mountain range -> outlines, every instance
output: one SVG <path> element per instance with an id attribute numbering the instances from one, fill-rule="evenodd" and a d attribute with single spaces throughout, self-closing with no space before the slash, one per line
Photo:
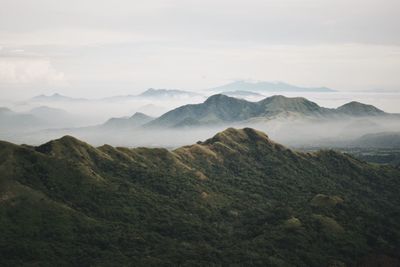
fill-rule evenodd
<path id="1" fill-rule="evenodd" d="M 331 92 L 335 92 L 335 90 L 325 87 L 318 87 L 314 88 L 310 87 L 301 87 L 293 85 L 288 84 L 283 82 L 274 82 L 258 81 L 254 82 L 242 81 L 236 81 L 231 83 L 221 86 L 209 89 L 215 92 L 234 91 L 251 91 L 260 93 L 275 92 Z"/>
<path id="2" fill-rule="evenodd" d="M 295 113 L 304 116 L 353 116 L 357 117 L 362 116 L 374 116 L 385 115 L 386 113 L 373 106 L 355 102 L 351 102 L 335 109 L 324 108 L 313 102 L 301 97 L 297 97 L 291 98 L 278 95 L 266 98 L 257 102 L 252 102 L 227 96 L 222 94 L 218 94 L 210 97 L 203 103 L 186 105 L 175 109 L 166 113 L 147 124 L 148 126 L 167 127 L 177 127 L 186 126 L 207 125 L 243 121 L 258 117 L 269 117 L 281 114 Z"/>
<path id="3" fill-rule="evenodd" d="M 0 111 L 0 122 L 3 126 L 0 132 L 0 139 L 18 143 L 38 144 L 50 139 L 54 139 L 64 135 L 73 135 L 88 141 L 93 144 L 109 143 L 114 145 L 164 147 L 176 147 L 194 142 L 199 139 L 204 138 L 227 127 L 253 127 L 269 132 L 271 136 L 283 143 L 294 147 L 303 146 L 337 147 L 368 133 L 399 131 L 398 122 L 399 116 L 395 114 L 388 114 L 372 106 L 356 102 L 350 102 L 338 108 L 324 108 L 313 102 L 301 97 L 287 97 L 278 95 L 265 98 L 257 102 L 231 97 L 221 94 L 208 97 L 203 103 L 197 104 L 184 105 L 166 112 L 162 115 L 143 112 L 135 112 L 139 110 L 148 110 L 142 106 L 135 106 L 133 102 L 131 108 L 124 109 L 133 111 L 130 116 L 107 119 L 107 116 L 92 122 L 84 119 L 90 119 L 89 114 L 79 113 L 83 103 L 74 110 L 75 114 L 68 114 L 64 111 L 44 106 L 39 107 L 25 113 L 15 113 L 12 117 L 9 110 Z M 113 105 L 107 108 L 118 110 L 119 105 Z M 298 135 L 292 135 L 293 130 Z M 179 132 L 184 128 L 186 132 Z M 148 109 L 154 109 L 153 105 Z"/>
<path id="4" fill-rule="evenodd" d="M 173 150 L 141 148 L 131 149 L 106 145 L 96 148 L 69 136 L 46 143 L 37 147 L 0 142 L 0 224 L 2 231 L 0 238 L 0 255 L 3 266 L 31 265 L 40 266 L 97 266 L 122 266 L 134 264 L 138 266 L 233 266 L 368 266 L 374 262 L 400 263 L 400 197 L 398 190 L 400 183 L 400 170 L 393 167 L 372 165 L 355 159 L 348 155 L 328 150 L 311 153 L 296 152 L 270 140 L 266 134 L 249 128 L 239 129 L 230 128 L 207 140 Z"/>
<path id="5" fill-rule="evenodd" d="M 41 129 L 46 128 L 71 127 L 77 125 L 79 120 L 77 116 L 69 113 L 62 109 L 45 106 L 39 106 L 25 112 L 16 112 L 8 108 L 0 107 L 0 125 L 5 126 L 1 128 L 2 132 L 24 131 L 28 131 Z"/>
<path id="6" fill-rule="evenodd" d="M 88 99 L 82 98 L 75 98 L 62 95 L 58 93 L 55 93 L 51 95 L 39 95 L 34 97 L 30 99 L 30 101 L 37 102 L 73 102 L 88 101 Z"/>
<path id="7" fill-rule="evenodd" d="M 41 125 L 45 122 L 43 121 L 32 114 L 26 113 L 19 113 L 15 112 L 8 108 L 4 107 L 0 107 L 0 132 L 8 132 L 16 130 L 20 130 L 30 128 L 30 129 L 35 128 L 39 125 Z"/>
<path id="8" fill-rule="evenodd" d="M 30 99 L 30 101 L 37 102 L 71 102 L 94 101 L 121 101 L 147 99 L 156 99 L 160 100 L 169 98 L 173 98 L 186 97 L 186 98 L 200 96 L 202 95 L 200 94 L 188 91 L 179 90 L 171 89 L 155 89 L 151 88 L 139 94 L 133 95 L 121 95 L 106 97 L 98 99 L 93 99 L 77 98 L 65 96 L 58 93 L 55 93 L 51 95 L 39 95 L 34 97 Z"/>
<path id="9" fill-rule="evenodd" d="M 207 90 L 231 96 L 238 97 L 262 96 L 262 93 L 281 92 L 335 92 L 335 90 L 324 87 L 318 87 L 314 88 L 310 87 L 302 87 L 289 84 L 282 82 L 272 82 L 260 81 L 256 82 L 240 81 L 236 81 L 231 83 L 217 87 L 212 88 Z M 182 97 L 186 98 L 203 96 L 202 94 L 194 92 L 174 89 L 158 89 L 150 88 L 139 94 L 133 94 L 112 96 L 103 98 L 96 100 L 107 101 L 123 101 L 135 99 L 146 98 L 156 99 L 177 98 Z M 90 101 L 90 99 L 69 97 L 57 93 L 50 95 L 39 95 L 30 99 L 30 101 L 37 102 L 75 102 Z"/>

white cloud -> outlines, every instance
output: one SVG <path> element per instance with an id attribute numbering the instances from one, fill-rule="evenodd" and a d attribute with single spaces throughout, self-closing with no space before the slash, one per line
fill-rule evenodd
<path id="1" fill-rule="evenodd" d="M 35 58 L 22 58 L 4 57 L 0 57 L 0 84 L 25 85 L 30 85 L 28 84 L 36 85 L 40 84 L 47 85 L 58 85 L 65 84 L 65 75 L 61 72 L 54 69 L 49 60 L 45 59 Z"/>
<path id="2" fill-rule="evenodd" d="M 400 85 L 399 71 L 400 65 L 399 0 L 202 0 L 150 0 L 146 1 L 132 0 L 58 0 L 38 0 L 34 1 L 18 0 L 0 0 L 2 4 L 0 11 L 0 48 L 0 83 L 27 84 L 36 84 L 37 93 L 42 93 L 42 85 L 65 83 L 67 75 L 71 94 L 106 94 L 138 91 L 148 87 L 166 87 L 198 89 L 214 86 L 235 79 L 280 80 L 300 85 L 327 86 L 337 89 L 367 89 L 376 88 L 397 89 Z M 11 53 L 2 57 L 4 49 Z"/>
<path id="3" fill-rule="evenodd" d="M 141 89 L 148 87 L 162 87 L 194 89 L 202 89 L 215 86 L 236 79 L 279 80 L 305 86 L 326 86 L 341 90 L 351 90 L 381 88 L 392 89 L 398 89 L 400 78 L 396 73 L 400 66 L 400 46 L 353 44 L 299 45 L 256 45 L 252 44 L 237 46 L 228 43 L 210 44 L 200 44 L 145 47 L 138 49 L 130 47 L 117 47 L 106 52 L 106 48 L 93 52 L 86 66 L 79 70 L 79 74 L 96 79 L 97 72 L 105 75 L 98 75 L 97 81 L 110 84 L 114 81 L 121 81 L 137 85 Z M 100 54 L 108 54 L 102 58 Z M 101 64 L 104 60 L 108 64 Z M 132 90 L 131 86 L 126 90 Z"/>
<path id="4" fill-rule="evenodd" d="M 56 31 L 48 30 L 38 30 L 24 33 L 16 32 L 0 32 L 0 45 L 11 47 L 14 46 L 86 46 L 110 44 L 121 43 L 136 43 L 146 41 L 157 41 L 156 37 L 143 34 L 128 32 L 104 30 L 71 28 L 69 29 L 60 29 Z"/>

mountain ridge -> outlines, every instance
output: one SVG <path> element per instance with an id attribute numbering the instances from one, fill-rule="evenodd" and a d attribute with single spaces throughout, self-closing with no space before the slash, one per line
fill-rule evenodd
<path id="1" fill-rule="evenodd" d="M 250 128 L 239 129 L 229 128 L 204 141 L 170 151 L 165 149 L 111 147 L 107 145 L 96 148 L 71 136 L 66 136 L 37 147 L 20 146 L 0 141 L 0 206 L 2 234 L 0 238 L 0 254 L 5 265 L 25 264 L 92 265 L 99 263 L 110 265 L 124 265 L 134 262 L 139 265 L 185 265 L 198 264 L 208 265 L 255 264 L 273 266 L 328 266 L 334 263 L 352 266 L 373 253 L 400 260 L 396 254 L 400 232 L 398 224 L 400 198 L 396 189 L 399 185 L 400 171 L 388 166 L 374 166 L 334 151 L 307 153 L 296 152 L 270 140 L 266 134 Z M 32 259 L 31 250 L 36 254 Z"/>
<path id="2" fill-rule="evenodd" d="M 252 102 L 242 99 L 231 97 L 221 94 L 217 94 L 209 97 L 202 103 L 181 106 L 166 113 L 145 125 L 152 127 L 156 126 L 160 127 L 181 127 L 187 125 L 186 121 L 190 125 L 205 125 L 243 121 L 257 117 L 263 117 L 274 116 L 280 113 L 294 112 L 306 116 L 354 116 L 385 115 L 387 114 L 371 105 L 351 102 L 336 109 L 331 109 L 322 107 L 315 103 L 302 97 L 287 97 L 280 95 L 275 95 L 256 102 Z"/>
<path id="3" fill-rule="evenodd" d="M 287 83 L 281 82 L 270 82 L 264 81 L 248 82 L 243 80 L 241 81 L 236 81 L 228 84 L 210 89 L 217 92 L 228 91 L 237 91 L 235 90 L 244 91 L 267 92 L 335 92 L 335 90 L 325 87 L 318 87 L 314 88 L 310 87 L 302 87 L 291 85 Z"/>

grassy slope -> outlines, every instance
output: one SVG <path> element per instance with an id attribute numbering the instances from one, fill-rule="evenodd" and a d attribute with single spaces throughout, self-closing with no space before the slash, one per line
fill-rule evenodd
<path id="1" fill-rule="evenodd" d="M 3 265 L 27 264 L 32 265 L 122 265 L 132 263 L 139 265 L 192 265 L 227 264 L 289 266 L 325 266 L 335 262 L 353 263 L 372 253 L 394 255 L 400 246 L 400 197 L 398 193 L 400 171 L 387 166 L 374 166 L 332 151 L 323 151 L 311 154 L 297 153 L 271 141 L 265 134 L 249 129 L 237 130 L 230 128 L 203 142 L 174 150 L 138 148 L 132 149 L 105 146 L 95 148 L 72 137 L 65 137 L 38 147 L 19 146 L 0 142 L 0 225 L 3 230 L 0 240 L 0 257 Z"/>

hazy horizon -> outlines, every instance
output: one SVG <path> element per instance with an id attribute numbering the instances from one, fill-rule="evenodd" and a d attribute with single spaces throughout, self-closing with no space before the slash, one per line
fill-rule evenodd
<path id="1" fill-rule="evenodd" d="M 380 1 L 376 0 L 328 1 L 311 0 L 229 1 L 168 1 L 154 0 L 143 2 L 122 0 L 114 1 L 41 1 L 1 0 L 0 19 L 0 87 L 2 99 L 11 99 L 58 92 L 65 95 L 87 97 L 134 94 L 149 88 L 162 88 L 198 91 L 237 80 L 252 80 L 281 81 L 301 86 L 312 87 L 325 86 L 343 92 L 377 90 L 400 92 L 400 51 L 399 16 L 400 2 L 393 0 Z"/>
<path id="2" fill-rule="evenodd" d="M 18 137 L 20 141 L 44 138 L 50 128 L 49 139 L 58 135 L 53 132 L 79 134 L 75 128 L 101 125 L 111 118 L 131 117 L 137 111 L 156 118 L 169 111 L 185 105 L 202 103 L 211 95 L 229 90 L 225 88 L 210 90 L 236 81 L 248 81 L 281 82 L 304 88 L 329 88 L 337 91 L 284 90 L 280 88 L 254 91 L 258 94 L 236 97 L 255 102 L 274 95 L 305 98 L 327 108 L 335 108 L 352 101 L 372 105 L 388 113 L 400 113 L 400 77 L 398 73 L 400 66 L 399 1 L 353 0 L 349 1 L 289 0 L 212 1 L 152 0 L 144 2 L 123 0 L 112 1 L 50 1 L 0 0 L 0 107 L 6 107 L 16 112 L 15 117 L 3 113 L 1 132 L 8 138 Z M 182 90 L 198 93 L 173 96 L 155 96 L 147 98 L 123 97 L 129 95 L 137 95 L 150 88 Z M 264 130 L 279 133 L 279 129 L 294 125 L 292 114 L 288 114 L 289 120 L 282 123 L 278 117 L 275 124 L 265 121 L 254 126 Z M 86 98 L 93 101 L 82 101 L 31 99 L 39 95 L 52 95 L 56 93 L 73 98 Z M 399 130 L 386 120 L 378 129 L 382 130 Z M 306 130 L 317 136 L 318 126 L 307 122 Z M 157 136 L 143 135 L 144 144 L 151 143 Z M 131 144 L 129 131 L 119 144 Z M 185 138 L 191 143 L 194 139 L 187 129 Z M 347 121 L 331 126 L 345 129 Z M 283 115 L 291 109 L 282 105 Z M 372 131 L 370 126 L 358 135 Z M 204 137 L 210 132 L 205 130 L 199 135 Z M 218 117 L 224 108 L 211 116 Z M 105 134 L 105 141 L 114 138 Z M 218 128 L 231 126 L 223 123 Z M 165 129 L 165 140 L 169 132 Z"/>

